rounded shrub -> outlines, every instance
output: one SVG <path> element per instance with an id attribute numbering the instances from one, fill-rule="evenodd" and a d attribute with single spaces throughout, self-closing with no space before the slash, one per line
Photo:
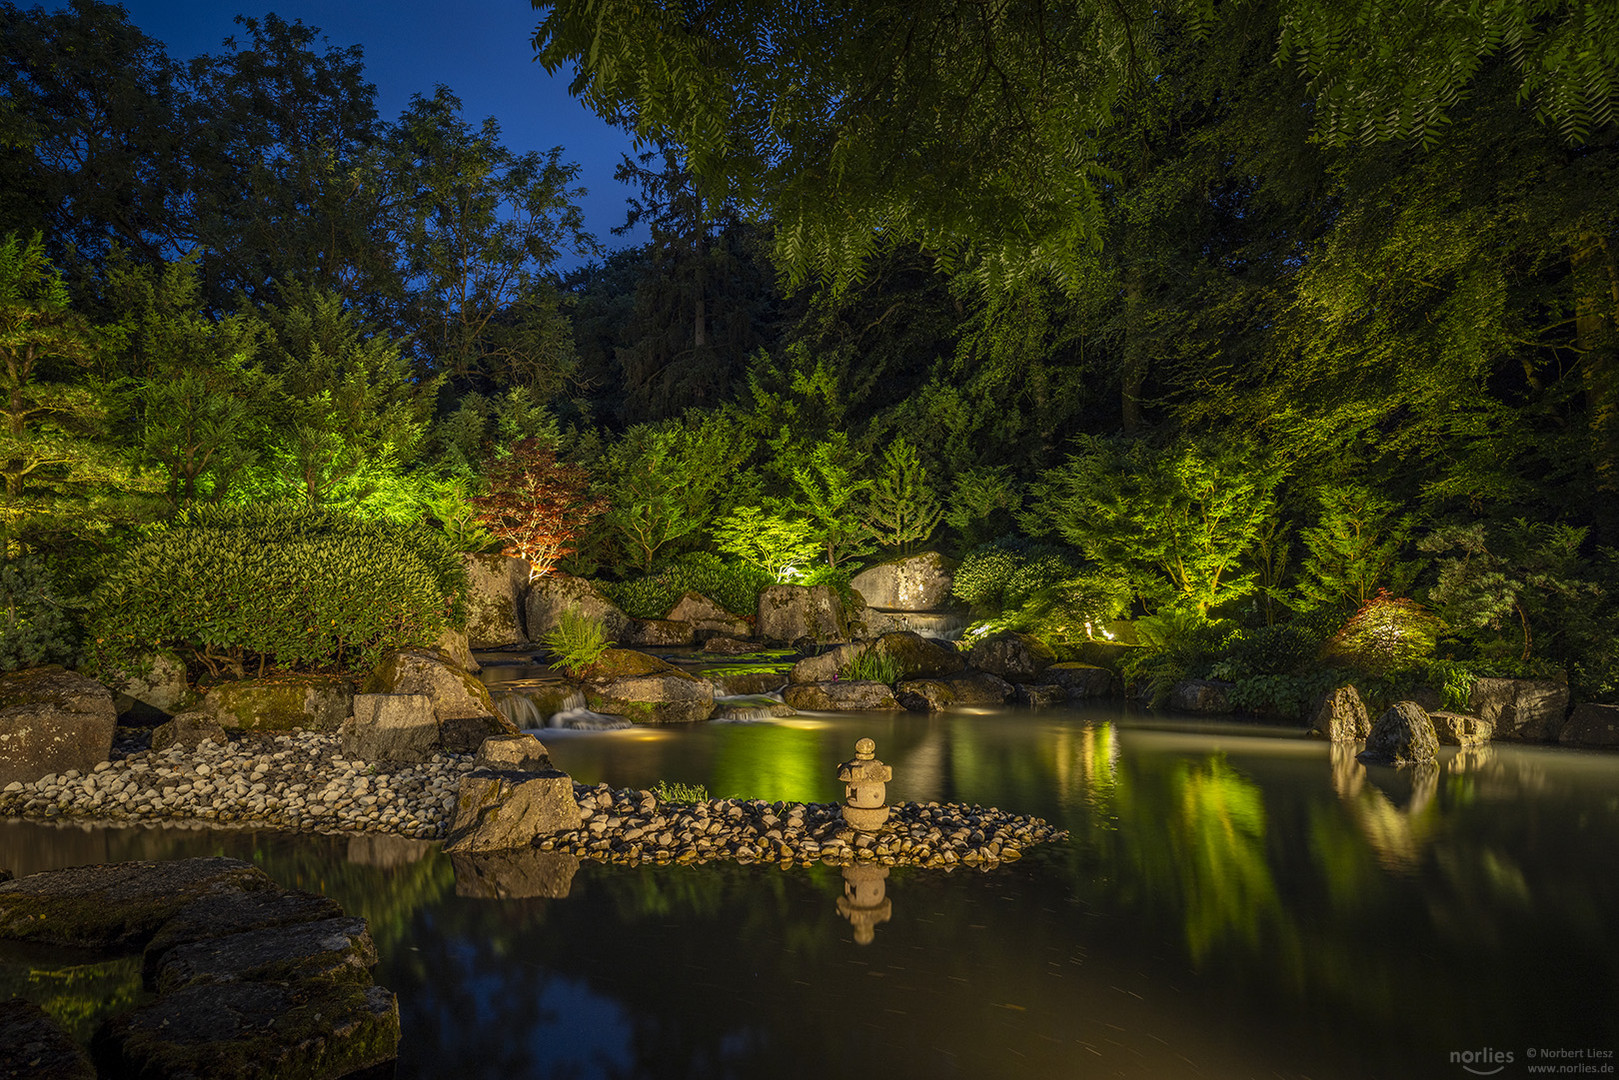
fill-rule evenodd
<path id="1" fill-rule="evenodd" d="M 687 591 L 700 593 L 734 614 L 745 616 L 756 610 L 759 593 L 775 581 L 770 574 L 746 563 L 729 563 L 710 553 L 691 553 L 673 560 L 649 575 L 621 583 L 600 583 L 602 588 L 621 609 L 634 618 L 661 619 Z"/>
<path id="2" fill-rule="evenodd" d="M 368 668 L 396 649 L 433 644 L 446 628 L 464 626 L 465 568 L 456 549 L 436 530 L 281 504 L 242 507 L 209 507 L 189 511 L 130 550 L 94 593 L 87 651 L 95 668 L 116 667 L 133 655 L 161 648 L 173 649 L 218 673 L 222 668 L 275 666 L 295 669 Z"/>

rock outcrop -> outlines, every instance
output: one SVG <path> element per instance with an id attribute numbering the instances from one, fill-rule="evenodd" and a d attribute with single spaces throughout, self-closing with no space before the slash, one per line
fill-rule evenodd
<path id="1" fill-rule="evenodd" d="M 526 624 L 530 638 L 537 642 L 557 626 L 563 613 L 571 608 L 588 617 L 602 620 L 609 639 L 618 640 L 630 620 L 595 584 L 583 578 L 553 571 L 529 583 L 526 603 Z"/>
<path id="2" fill-rule="evenodd" d="M 22 670 L 0 676 L 0 787 L 17 781 L 32 782 L 50 774 L 76 770 L 84 773 L 109 757 L 117 719 L 111 691 L 94 680 L 56 666 Z"/>
<path id="3" fill-rule="evenodd" d="M 1558 738 L 1569 706 L 1569 692 L 1566 683 L 1550 680 L 1482 678 L 1474 680 L 1470 693 L 1467 712 L 1491 724 L 1495 738 L 1531 741 L 1553 741 Z"/>
<path id="4" fill-rule="evenodd" d="M 127 672 L 119 673 L 108 684 L 113 693 L 115 708 L 120 716 L 128 714 L 142 706 L 157 713 L 174 715 L 195 700 L 196 695 L 188 683 L 186 665 L 173 651 L 163 650 L 140 657 Z"/>
<path id="5" fill-rule="evenodd" d="M 1060 662 L 1046 668 L 1039 674 L 1042 680 L 1062 687 L 1071 699 L 1104 698 L 1112 695 L 1113 675 L 1108 669 L 1095 665 L 1077 662 Z"/>
<path id="6" fill-rule="evenodd" d="M 1475 716 L 1439 710 L 1427 712 L 1440 744 L 1464 747 L 1474 747 L 1488 744 L 1492 737 L 1492 731 L 1489 723 Z"/>
<path id="7" fill-rule="evenodd" d="M 1013 682 L 1044 682 L 1043 671 L 1055 663 L 1055 656 L 1049 647 L 1031 635 L 1013 632 L 1000 632 L 980 639 L 974 643 L 968 655 L 967 662 L 970 666 Z"/>
<path id="8" fill-rule="evenodd" d="M 861 595 L 870 607 L 886 612 L 931 612 L 946 606 L 950 603 L 955 562 L 936 552 L 926 553 L 890 560 L 861 571 L 850 582 L 851 589 Z"/>
<path id="9" fill-rule="evenodd" d="M 469 673 L 449 663 L 433 650 L 404 650 L 386 659 L 365 681 L 361 691 L 368 695 L 424 695 L 430 700 L 441 747 L 452 753 L 473 753 L 489 735 L 516 734 L 517 728 L 497 710 L 486 688 Z"/>
<path id="10" fill-rule="evenodd" d="M 756 637 L 772 641 L 795 642 L 806 638 L 820 644 L 847 640 L 849 636 L 849 615 L 844 603 L 835 590 L 828 586 L 772 585 L 760 592 L 755 627 Z"/>
<path id="11" fill-rule="evenodd" d="M 686 592 L 665 615 L 666 620 L 690 623 L 693 627 L 698 641 L 705 641 L 712 637 L 745 638 L 750 635 L 750 628 L 746 620 L 735 615 L 707 597 L 695 592 Z"/>
<path id="12" fill-rule="evenodd" d="M 439 725 L 430 696 L 419 693 L 359 694 L 354 697 L 354 715 L 344 722 L 340 730 L 343 751 L 348 757 L 369 762 L 426 762 L 442 749 Z"/>
<path id="13" fill-rule="evenodd" d="M 217 684 L 208 690 L 200 709 L 228 731 L 276 732 L 296 730 L 335 731 L 351 713 L 354 688 L 352 680 L 342 675 L 304 675 L 300 674 L 241 680 Z"/>
<path id="14" fill-rule="evenodd" d="M 650 620 L 630 619 L 618 636 L 619 643 L 634 647 L 669 648 L 689 647 L 696 642 L 696 627 L 690 622 L 670 620 Z"/>
<path id="15" fill-rule="evenodd" d="M 989 672 L 970 669 L 942 679 L 955 696 L 955 704 L 963 706 L 977 706 L 1000 705 L 1010 702 L 1015 697 L 1015 687 L 1004 678 Z"/>
<path id="16" fill-rule="evenodd" d="M 524 597 L 529 583 L 530 565 L 526 560 L 506 555 L 481 555 L 469 554 L 464 556 L 469 586 L 467 597 L 467 636 L 470 647 L 476 649 L 493 649 L 527 643 L 522 623 Z"/>
<path id="17" fill-rule="evenodd" d="M 1570 745 L 1600 747 L 1619 746 L 1619 706 L 1591 703 L 1583 703 L 1576 706 L 1559 733 L 1559 742 Z"/>
<path id="18" fill-rule="evenodd" d="M 1384 712 L 1373 725 L 1364 750 L 1357 756 L 1362 763 L 1389 765 L 1400 767 L 1430 765 L 1436 762 L 1439 741 L 1428 713 L 1413 701 L 1396 702 Z"/>

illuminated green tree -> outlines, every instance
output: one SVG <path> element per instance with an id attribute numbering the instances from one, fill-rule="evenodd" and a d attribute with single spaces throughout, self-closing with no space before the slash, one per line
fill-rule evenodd
<path id="1" fill-rule="evenodd" d="M 901 437 L 893 440 L 885 450 L 882 467 L 869 492 L 866 519 L 876 540 L 882 545 L 908 553 L 917 543 L 926 542 L 937 526 L 943 513 L 915 447 Z"/>

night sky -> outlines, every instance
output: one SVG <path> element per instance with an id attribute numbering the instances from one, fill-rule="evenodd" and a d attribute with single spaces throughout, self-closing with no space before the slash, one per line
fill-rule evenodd
<path id="1" fill-rule="evenodd" d="M 259 17 L 271 12 L 321 29 L 331 45 L 344 48 L 356 43 L 363 46 L 367 78 L 376 86 L 379 115 L 393 121 L 414 93 L 428 94 L 440 82 L 461 97 L 464 118 L 475 125 L 490 115 L 498 120 L 506 146 L 518 152 L 564 146 L 563 158 L 582 165 L 581 182 L 591 193 L 581 201 L 587 226 L 608 249 L 643 242 L 644 235 L 611 236 L 610 229 L 623 223 L 629 189 L 613 180 L 613 170 L 632 143 L 628 136 L 603 122 L 568 94 L 569 70 L 551 76 L 535 60 L 530 38 L 542 15 L 525 0 L 281 0 L 123 0 L 132 21 L 147 34 L 164 42 L 171 56 L 184 62 L 199 54 L 222 51 L 221 42 L 241 29 L 232 21 L 237 14 Z M 563 268 L 581 261 L 567 256 Z"/>

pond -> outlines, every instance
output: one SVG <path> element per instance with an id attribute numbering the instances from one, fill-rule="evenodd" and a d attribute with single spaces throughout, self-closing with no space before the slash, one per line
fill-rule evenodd
<path id="1" fill-rule="evenodd" d="M 0 824 L 0 864 L 21 872 L 91 861 L 223 853 L 254 860 L 284 884 L 325 891 L 370 920 L 382 958 L 376 979 L 399 994 L 404 1027 L 400 1077 L 1076 1077 L 1466 1077 L 1453 1053 L 1512 1052 L 1506 1075 L 1522 1075 L 1529 1050 L 1613 1051 L 1619 987 L 1619 756 L 1519 745 L 1443 754 L 1439 774 L 1422 780 L 1358 766 L 1348 754 L 1287 729 L 1180 721 L 1103 706 L 922 714 L 804 715 L 760 722 L 542 733 L 556 762 L 583 782 L 645 787 L 659 778 L 704 784 L 717 796 L 830 801 L 840 796 L 834 766 L 866 735 L 894 770 L 891 800 L 954 800 L 1040 815 L 1071 831 L 1068 839 L 988 872 L 894 868 L 886 882 L 886 906 L 861 929 L 839 912 L 845 884 L 838 869 L 764 866 L 639 867 L 581 864 L 564 899 L 491 900 L 458 895 L 453 864 L 432 845 L 276 833 Z M 87 1031 L 101 1002 L 133 996 L 139 973 L 115 963 L 33 978 L 29 995 L 51 997 Z M 1584 1057 L 1599 1072 L 1615 1060 Z"/>

